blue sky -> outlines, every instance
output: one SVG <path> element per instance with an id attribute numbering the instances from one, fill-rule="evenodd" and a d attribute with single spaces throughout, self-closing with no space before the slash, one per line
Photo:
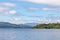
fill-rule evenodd
<path id="1" fill-rule="evenodd" d="M 51 23 L 54 22 L 52 23 L 60 22 L 60 0 L 0 0 L 0 22 L 8 22 L 17 24 L 28 23 Z"/>

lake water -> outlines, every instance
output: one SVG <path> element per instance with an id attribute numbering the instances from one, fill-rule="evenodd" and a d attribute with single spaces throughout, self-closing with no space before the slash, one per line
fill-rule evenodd
<path id="1" fill-rule="evenodd" d="M 60 40 L 60 29 L 22 29 L 16 28 L 18 29 L 14 28 L 16 29 L 10 28 L 0 28 L 0 40 Z"/>

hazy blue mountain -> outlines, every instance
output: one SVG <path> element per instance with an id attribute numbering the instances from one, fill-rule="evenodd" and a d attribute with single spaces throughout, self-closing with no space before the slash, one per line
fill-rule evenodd
<path id="1" fill-rule="evenodd" d="M 25 28 L 30 28 L 31 26 L 23 24 L 19 24 L 20 27 Z"/>
<path id="2" fill-rule="evenodd" d="M 0 28 L 9 28 L 14 27 L 18 27 L 18 25 L 9 23 L 7 22 L 0 22 Z"/>
<path id="3" fill-rule="evenodd" d="M 32 27 L 37 25 L 38 24 L 40 23 L 26 23 L 25 25 L 31 26 Z"/>
<path id="4" fill-rule="evenodd" d="M 30 26 L 22 24 L 16 25 L 18 24 L 13 24 L 6 22 L 0 22 L 0 28 L 25 28 L 26 26 L 26 28 L 30 27 Z"/>

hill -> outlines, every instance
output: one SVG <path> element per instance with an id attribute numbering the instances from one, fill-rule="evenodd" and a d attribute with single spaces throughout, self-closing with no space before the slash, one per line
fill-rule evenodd
<path id="1" fill-rule="evenodd" d="M 6 22 L 0 22 L 0 28 L 26 28 L 30 27 L 30 26 L 22 24 L 16 25 L 18 24 L 13 24 Z"/>
<path id="2" fill-rule="evenodd" d="M 46 24 L 39 24 L 33 27 L 34 28 L 39 28 L 50 29 L 60 29 L 60 23 L 50 23 Z"/>

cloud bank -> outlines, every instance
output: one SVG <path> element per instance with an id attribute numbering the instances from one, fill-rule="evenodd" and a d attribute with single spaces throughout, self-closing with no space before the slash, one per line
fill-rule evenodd
<path id="1" fill-rule="evenodd" d="M 14 10 L 9 10 L 16 6 L 15 4 L 6 2 L 2 2 L 4 3 L 0 3 L 0 13 L 3 14 L 15 14 L 17 12 Z"/>
<path id="2" fill-rule="evenodd" d="M 60 10 L 60 8 L 49 8 L 45 7 L 47 8 L 43 8 L 31 7 L 26 8 L 29 10 L 38 10 L 49 11 L 53 11 Z"/>
<path id="3" fill-rule="evenodd" d="M 60 6 L 60 0 L 22 0 L 23 1 L 30 2 L 42 4 L 40 3 L 45 4 L 46 4 L 54 6 Z M 21 1 L 21 0 L 20 0 L 20 1 Z"/>

